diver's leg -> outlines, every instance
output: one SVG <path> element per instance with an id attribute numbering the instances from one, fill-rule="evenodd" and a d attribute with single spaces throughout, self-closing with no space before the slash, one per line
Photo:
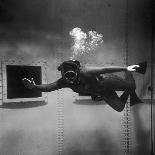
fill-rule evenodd
<path id="1" fill-rule="evenodd" d="M 135 81 L 131 73 L 129 72 L 125 72 L 125 78 L 123 78 L 119 76 L 111 74 L 107 76 L 104 77 L 100 82 L 100 89 L 101 91 L 106 90 L 104 91 L 108 90 L 119 91 L 131 90 L 135 90 L 136 88 Z"/>
<path id="2" fill-rule="evenodd" d="M 125 76 L 124 80 L 127 84 L 128 85 L 127 89 L 131 90 L 135 90 L 136 88 L 136 86 L 134 78 L 131 72 L 127 71 L 125 73 L 124 71 L 124 76 Z"/>
<path id="3" fill-rule="evenodd" d="M 128 90 L 124 91 L 124 93 L 120 96 L 120 100 L 124 103 L 126 103 L 128 99 L 128 98 L 130 94 L 130 106 L 132 106 L 139 103 L 143 103 L 139 98 L 136 93 L 135 91 L 129 91 Z"/>
<path id="4" fill-rule="evenodd" d="M 120 97 L 120 100 L 124 103 L 126 103 L 129 95 L 130 95 L 130 92 L 127 90 L 126 89 Z"/>
<path id="5" fill-rule="evenodd" d="M 125 101 L 124 104 L 120 99 L 116 93 L 117 92 L 111 91 L 107 92 L 105 92 L 103 97 L 106 102 L 114 109 L 119 112 L 120 112 L 124 109 L 125 105 Z"/>
<path id="6" fill-rule="evenodd" d="M 142 103 L 142 102 L 137 96 L 135 92 L 136 86 L 135 81 L 131 72 L 125 72 L 125 77 L 123 78 L 120 77 L 115 75 L 111 75 L 107 77 L 106 77 L 101 81 L 101 85 L 105 93 L 107 90 L 118 91 L 124 91 L 124 93 L 119 97 L 121 98 L 119 98 L 122 103 L 126 103 L 126 101 L 127 101 L 129 94 L 131 98 L 130 99 L 131 102 L 130 103 L 131 106 L 136 104 L 138 103 Z"/>
<path id="7" fill-rule="evenodd" d="M 135 81 L 131 72 L 125 72 L 125 80 L 128 81 L 129 87 L 129 89 L 124 92 L 121 96 L 120 99 L 125 101 L 126 100 L 127 101 L 129 94 L 130 96 L 130 105 L 132 106 L 138 103 L 143 103 L 139 98 L 136 93 L 135 91 L 136 87 Z"/>

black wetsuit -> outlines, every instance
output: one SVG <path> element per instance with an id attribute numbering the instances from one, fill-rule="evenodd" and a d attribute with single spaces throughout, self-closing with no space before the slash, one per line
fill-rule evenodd
<path id="1" fill-rule="evenodd" d="M 72 84 L 66 83 L 65 79 L 62 78 L 57 81 L 58 87 L 59 88 L 70 88 L 75 92 L 82 96 L 91 96 L 93 100 L 103 100 L 103 99 L 113 108 L 118 111 L 122 111 L 128 98 L 129 94 L 133 96 L 131 97 L 134 98 L 134 102 L 132 99 L 131 106 L 135 104 L 137 102 L 136 100 L 138 100 L 138 102 L 142 102 L 140 100 L 135 93 L 136 85 L 135 86 L 135 81 L 131 73 L 129 72 L 125 72 L 125 78 L 122 78 L 116 75 L 112 74 L 105 75 L 101 76 L 100 75 L 96 76 L 79 76 L 76 81 Z M 119 98 L 116 92 L 117 91 L 124 91 L 124 92 Z"/>
<path id="2" fill-rule="evenodd" d="M 70 66 L 70 60 L 68 65 L 64 67 L 64 63 L 58 67 L 58 69 L 62 74 L 62 78 L 61 78 L 54 82 L 49 84 L 35 85 L 33 89 L 35 89 L 44 92 L 48 92 L 57 90 L 63 88 L 71 88 L 72 90 L 80 95 L 87 96 L 91 96 L 93 101 L 94 100 L 103 100 L 103 99 L 113 108 L 118 111 L 122 111 L 124 108 L 129 95 L 130 95 L 130 104 L 131 106 L 135 104 L 143 102 L 137 97 L 137 96 L 135 92 L 136 87 L 134 78 L 133 77 L 131 73 L 132 72 L 127 71 L 126 67 L 113 66 L 107 67 L 96 67 L 90 68 L 86 67 L 82 68 L 79 64 L 79 67 L 72 66 L 73 62 Z M 64 75 L 64 71 L 69 70 L 74 70 L 74 68 L 77 73 L 77 77 L 75 81 L 71 84 L 66 81 Z M 147 64 L 146 62 L 139 64 L 140 68 L 137 68 L 136 71 L 143 74 L 145 73 Z M 120 77 L 112 74 L 110 73 L 118 72 L 122 72 L 120 71 L 124 71 L 125 75 L 124 79 Z M 117 91 L 124 91 L 122 95 L 119 97 L 116 92 Z"/>

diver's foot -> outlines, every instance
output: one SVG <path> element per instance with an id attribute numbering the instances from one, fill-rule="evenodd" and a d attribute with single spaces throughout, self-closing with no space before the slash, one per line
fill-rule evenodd
<path id="1" fill-rule="evenodd" d="M 147 62 L 145 61 L 146 62 L 142 62 L 138 64 L 139 66 L 140 67 L 134 69 L 136 69 L 136 72 L 143 74 L 145 74 L 147 67 Z"/>
<path id="2" fill-rule="evenodd" d="M 139 103 L 143 103 L 143 101 L 139 98 L 135 92 L 134 92 L 129 95 L 131 95 L 130 100 L 130 105 L 132 106 Z"/>

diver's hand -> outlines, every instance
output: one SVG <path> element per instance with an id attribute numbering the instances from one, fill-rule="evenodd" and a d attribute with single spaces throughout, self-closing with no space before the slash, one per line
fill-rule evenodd
<path id="1" fill-rule="evenodd" d="M 135 70 L 141 66 L 138 65 L 132 65 L 127 67 L 127 71 L 131 71 L 132 72 L 137 71 Z"/>
<path id="2" fill-rule="evenodd" d="M 35 83 L 32 77 L 31 80 L 27 79 L 28 78 L 24 78 L 23 77 L 22 82 L 26 88 L 30 89 L 34 88 L 36 84 Z"/>

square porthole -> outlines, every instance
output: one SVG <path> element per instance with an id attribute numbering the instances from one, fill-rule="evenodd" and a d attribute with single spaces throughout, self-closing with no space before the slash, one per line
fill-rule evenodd
<path id="1" fill-rule="evenodd" d="M 31 79 L 33 76 L 33 78 L 36 83 L 37 84 L 41 84 L 41 80 L 42 76 L 41 71 L 41 66 L 24 66 L 12 65 L 8 65 L 6 66 L 7 82 L 7 99 L 25 98 L 33 98 L 40 97 L 42 96 L 41 92 L 36 91 L 25 88 L 25 87 L 22 83 L 22 79 L 24 78 Z"/>
<path id="2" fill-rule="evenodd" d="M 47 93 L 37 91 L 28 89 L 23 85 L 22 80 L 24 78 L 31 79 L 32 77 L 37 85 L 38 83 L 38 85 L 43 83 L 46 84 L 45 75 L 45 66 L 39 63 L 34 64 L 26 65 L 23 63 L 13 63 L 15 64 L 9 63 L 4 63 L 2 67 L 2 85 L 3 91 L 2 89 L 3 99 L 3 103 L 16 102 L 38 101 L 45 101 L 45 97 L 47 96 Z"/>

